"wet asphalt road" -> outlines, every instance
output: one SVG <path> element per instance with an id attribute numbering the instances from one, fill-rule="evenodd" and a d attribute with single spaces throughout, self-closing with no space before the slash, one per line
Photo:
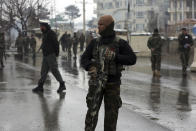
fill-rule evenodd
<path id="1" fill-rule="evenodd" d="M 21 58 L 13 55 L 7 58 L 6 67 L 0 71 L 0 131 L 59 131 L 63 130 L 70 131 L 84 131 L 84 122 L 86 110 L 86 106 L 85 99 L 88 87 L 88 77 L 85 71 L 79 67 L 79 59 L 76 60 L 67 58 L 63 53 L 63 56 L 59 57 L 59 67 L 67 87 L 67 92 L 60 95 L 56 93 L 56 91 L 59 85 L 52 75 L 50 74 L 44 87 L 45 91 L 44 94 L 35 94 L 31 92 L 31 89 L 35 87 L 40 76 L 41 56 L 37 56 L 34 61 L 30 56 Z M 181 74 L 181 68 L 178 64 L 174 65 L 163 61 L 162 68 L 162 76 L 160 79 L 152 78 L 149 58 L 138 58 L 138 62 L 135 66 L 126 68 L 122 77 L 121 95 L 123 102 L 123 106 L 120 111 L 117 129 L 119 131 L 166 131 L 170 130 L 177 131 L 195 131 L 196 129 L 195 123 L 196 119 L 196 90 L 194 85 L 196 84 L 196 74 L 190 72 L 187 77 L 183 78 Z M 101 108 L 98 125 L 95 131 L 103 131 L 103 108 Z"/>

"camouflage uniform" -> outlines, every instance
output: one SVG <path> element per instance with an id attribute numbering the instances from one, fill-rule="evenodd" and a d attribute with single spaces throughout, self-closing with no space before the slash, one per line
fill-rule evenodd
<path id="1" fill-rule="evenodd" d="M 79 39 L 80 43 L 80 51 L 83 51 L 85 39 L 85 37 L 82 33 Z"/>
<path id="2" fill-rule="evenodd" d="M 153 36 L 150 37 L 147 43 L 148 48 L 151 50 L 151 67 L 154 74 L 154 76 L 157 72 L 159 75 L 161 68 L 161 52 L 162 44 L 162 40 L 159 34 L 158 33 L 154 33 Z"/>
<path id="3" fill-rule="evenodd" d="M 179 48 L 178 48 L 180 53 L 180 57 L 182 65 L 182 70 L 185 75 L 186 71 L 188 64 L 190 56 L 190 46 L 194 45 L 193 44 L 193 40 L 191 35 L 189 34 L 183 34 L 183 33 L 179 35 L 178 38 L 179 44 Z"/>
<path id="4" fill-rule="evenodd" d="M 28 36 L 24 36 L 23 38 L 24 42 L 23 41 L 24 47 L 24 54 L 27 55 L 28 55 L 29 51 L 30 39 Z"/>
<path id="5" fill-rule="evenodd" d="M 104 97 L 105 116 L 104 121 L 104 131 L 116 131 L 116 128 L 119 108 L 123 105 L 120 96 L 120 86 L 121 80 L 120 80 L 122 68 L 122 65 L 133 65 L 136 61 L 136 57 L 131 48 L 126 41 L 116 37 L 113 28 L 113 21 L 109 26 L 103 31 L 109 34 L 103 35 L 99 38 L 93 39 L 87 47 L 83 54 L 81 58 L 81 63 L 82 67 L 90 73 L 91 68 L 94 67 L 96 68 L 96 75 L 91 75 L 89 82 L 89 86 L 88 93 L 86 99 L 88 110 L 86 115 L 85 126 L 85 131 L 94 131 L 96 127 L 98 119 L 98 115 L 100 107 L 102 103 Z M 112 52 L 116 54 L 114 58 L 109 60 L 106 56 L 108 48 Z"/>
<path id="6" fill-rule="evenodd" d="M 17 48 L 17 52 L 22 55 L 24 50 L 23 49 L 23 44 L 24 46 L 23 42 L 24 42 L 22 35 L 19 35 L 16 40 L 15 45 Z"/>
<path id="7" fill-rule="evenodd" d="M 5 44 L 4 33 L 0 33 L 0 57 L 1 67 L 4 67 L 3 58 L 4 56 L 5 58 L 4 54 L 5 56 Z"/>
<path id="8" fill-rule="evenodd" d="M 73 43 L 73 52 L 75 59 L 77 57 L 77 53 L 78 43 L 79 41 L 75 33 L 74 32 Z"/>
<path id="9" fill-rule="evenodd" d="M 36 53 L 36 38 L 35 40 L 34 36 L 31 36 L 30 40 L 30 44 L 31 50 L 33 54 L 33 57 L 35 57 Z"/>

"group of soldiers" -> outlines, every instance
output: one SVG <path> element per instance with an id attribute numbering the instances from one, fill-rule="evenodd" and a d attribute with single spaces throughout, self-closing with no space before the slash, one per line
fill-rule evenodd
<path id="1" fill-rule="evenodd" d="M 79 34 L 75 33 L 74 34 L 72 38 L 70 33 L 69 35 L 66 31 L 60 38 L 59 42 L 61 45 L 63 51 L 66 52 L 64 51 L 68 52 L 68 56 L 71 56 L 71 51 L 72 53 L 71 49 L 73 49 L 74 58 L 77 58 L 77 51 L 79 43 L 80 45 L 80 51 L 82 52 L 84 49 L 85 37 L 83 33 Z"/>
<path id="2" fill-rule="evenodd" d="M 16 40 L 15 45 L 17 48 L 17 52 L 21 55 L 27 55 L 31 52 L 33 55 L 34 58 L 36 54 L 36 40 L 34 36 L 34 34 L 30 34 L 32 35 L 30 37 L 24 34 L 20 33 L 19 34 Z"/>
<path id="3" fill-rule="evenodd" d="M 147 43 L 148 48 L 151 50 L 151 64 L 153 75 L 154 76 L 160 77 L 161 76 L 160 72 L 161 68 L 161 51 L 163 43 L 163 41 L 159 33 L 158 29 L 154 29 L 154 33 L 153 34 L 149 39 Z M 191 35 L 188 32 L 186 28 L 182 28 L 181 31 L 183 31 L 179 34 L 178 39 L 179 46 L 178 47 L 178 51 L 180 55 L 180 58 L 182 66 L 182 75 L 185 76 L 187 75 L 187 69 L 189 61 L 190 56 L 190 52 L 191 48 L 193 45 L 193 39 Z"/>

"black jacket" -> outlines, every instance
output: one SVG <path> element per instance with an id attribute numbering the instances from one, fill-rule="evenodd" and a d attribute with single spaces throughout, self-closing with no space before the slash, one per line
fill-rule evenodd
<path id="1" fill-rule="evenodd" d="M 133 51 L 132 49 L 126 41 L 122 39 L 120 39 L 119 42 L 119 52 L 116 56 L 115 60 L 117 64 L 126 65 L 134 65 L 136 62 L 136 56 Z M 96 46 L 96 41 L 97 43 L 96 39 L 93 39 L 87 47 L 81 58 L 81 64 L 83 68 L 84 68 L 87 72 L 92 65 L 93 65 L 93 61 L 92 63 L 93 56 L 92 54 L 93 52 L 94 46 Z M 122 76 L 118 75 L 116 76 L 108 76 L 108 82 L 113 82 L 120 81 L 120 77 Z M 115 36 L 111 36 L 113 37 L 102 38 L 101 41 L 102 42 L 107 41 L 111 41 L 113 40 Z"/>
<path id="2" fill-rule="evenodd" d="M 43 34 L 42 43 L 41 48 L 44 56 L 47 56 L 51 54 L 55 53 L 57 57 L 59 54 L 59 44 L 58 42 L 56 33 L 50 29 L 49 29 L 44 33 Z"/>

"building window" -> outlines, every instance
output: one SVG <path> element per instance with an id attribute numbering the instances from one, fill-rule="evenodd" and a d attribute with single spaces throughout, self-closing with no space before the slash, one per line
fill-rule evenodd
<path id="1" fill-rule="evenodd" d="M 116 8 L 119 8 L 120 6 L 120 4 L 117 0 L 115 3 Z"/>
<path id="2" fill-rule="evenodd" d="M 136 0 L 136 5 L 144 5 L 144 0 Z"/>
<path id="3" fill-rule="evenodd" d="M 108 2 L 110 3 L 105 3 L 105 4 L 104 8 L 107 9 L 112 9 L 113 7 L 113 6 L 112 2 Z"/>
<path id="4" fill-rule="evenodd" d="M 136 18 L 144 18 L 144 12 L 136 12 Z"/>
<path id="5" fill-rule="evenodd" d="M 143 31 L 144 31 L 144 24 L 136 24 L 136 31 L 140 32 Z"/>
<path id="6" fill-rule="evenodd" d="M 98 5 L 99 9 L 105 9 L 103 7 L 103 3 L 99 3 Z"/>

